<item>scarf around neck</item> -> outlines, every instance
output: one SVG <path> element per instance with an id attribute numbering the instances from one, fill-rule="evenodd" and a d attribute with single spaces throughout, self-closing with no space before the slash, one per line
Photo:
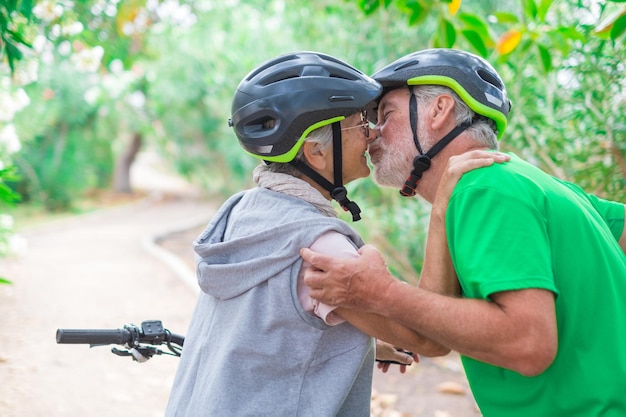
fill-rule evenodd
<path id="1" fill-rule="evenodd" d="M 267 165 L 261 164 L 254 169 L 253 174 L 253 180 L 258 186 L 301 199 L 313 205 L 323 214 L 328 217 L 338 217 L 337 213 L 330 201 L 323 197 L 321 193 L 305 181 L 288 174 L 274 172 L 270 171 Z"/>

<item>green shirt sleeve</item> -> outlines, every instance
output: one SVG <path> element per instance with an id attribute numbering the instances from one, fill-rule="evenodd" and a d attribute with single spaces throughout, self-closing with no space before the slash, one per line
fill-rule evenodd
<path id="1" fill-rule="evenodd" d="M 553 278 L 549 243 L 546 220 L 541 211 L 540 196 L 527 195 L 521 196 L 506 192 L 506 187 L 472 186 L 455 190 L 448 206 L 446 228 L 452 258 L 465 297 L 486 299 L 495 292 L 533 288 L 546 289 L 558 294 Z"/>
<path id="2" fill-rule="evenodd" d="M 598 212 L 604 219 L 616 240 L 619 240 L 624 231 L 625 215 L 624 205 L 618 202 L 606 200 L 585 192 L 579 187 L 574 184 L 562 181 L 561 182 L 579 194 L 586 196 L 586 197 Z"/>

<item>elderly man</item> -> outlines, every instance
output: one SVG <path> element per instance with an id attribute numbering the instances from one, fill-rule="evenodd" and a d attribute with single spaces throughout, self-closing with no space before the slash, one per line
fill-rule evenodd
<path id="1" fill-rule="evenodd" d="M 465 173 L 453 190 L 448 203 L 433 205 L 432 218 L 445 226 L 448 251 L 439 252 L 434 257 L 457 275 L 458 281 L 444 277 L 453 275 L 424 269 L 417 289 L 392 278 L 376 248 L 367 245 L 360 250 L 361 257 L 353 260 L 338 259 L 303 249 L 300 254 L 313 266 L 305 273 L 305 283 L 311 287 L 311 296 L 326 303 L 377 314 L 402 323 L 430 340 L 460 353 L 475 398 L 484 416 L 626 416 L 626 297 L 626 257 L 625 206 L 584 193 L 579 187 L 552 177 L 513 154 L 509 163 L 493 165 Z M 432 49 L 409 54 L 377 72 L 373 77 L 385 88 L 378 104 L 377 138 L 368 146 L 378 184 L 401 188 L 404 195 L 418 194 L 432 203 L 450 162 L 466 151 L 496 149 L 506 127 L 510 105 L 503 82 L 491 65 L 481 58 L 465 52 L 447 49 Z"/>

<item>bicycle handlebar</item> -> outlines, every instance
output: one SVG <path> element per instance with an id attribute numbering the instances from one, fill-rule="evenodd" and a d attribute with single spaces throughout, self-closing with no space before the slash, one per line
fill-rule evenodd
<path id="1" fill-rule="evenodd" d="M 57 329 L 56 336 L 56 342 L 60 344 L 90 344 L 97 345 L 116 344 L 123 345 L 127 343 L 132 343 L 132 337 L 131 332 L 126 329 L 116 329 L 112 330 L 96 329 Z"/>
<path id="2" fill-rule="evenodd" d="M 57 329 L 56 334 L 56 342 L 59 344 L 88 344 L 92 346 L 115 344 L 124 346 L 130 351 L 123 351 L 113 348 L 113 353 L 123 356 L 128 356 L 131 354 L 137 358 L 137 351 L 143 356 L 150 357 L 155 354 L 162 354 L 163 352 L 153 347 L 144 345 L 158 345 L 165 344 L 172 353 L 176 356 L 180 356 L 180 351 L 184 342 L 184 336 L 174 334 L 163 327 L 161 321 L 155 320 L 141 322 L 141 328 L 132 324 L 127 324 L 123 328 L 113 329 Z"/>

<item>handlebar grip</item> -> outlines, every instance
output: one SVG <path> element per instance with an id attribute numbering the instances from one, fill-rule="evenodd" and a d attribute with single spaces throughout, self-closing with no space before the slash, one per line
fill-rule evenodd
<path id="1" fill-rule="evenodd" d="M 184 343 L 184 336 L 176 334 L 171 333 L 170 339 L 172 343 L 176 344 L 182 347 Z"/>
<path id="2" fill-rule="evenodd" d="M 132 341 L 131 331 L 124 329 L 115 329 L 111 330 L 97 329 L 57 329 L 56 336 L 56 342 L 59 344 L 91 344 L 95 345 L 116 344 L 122 345 Z"/>

